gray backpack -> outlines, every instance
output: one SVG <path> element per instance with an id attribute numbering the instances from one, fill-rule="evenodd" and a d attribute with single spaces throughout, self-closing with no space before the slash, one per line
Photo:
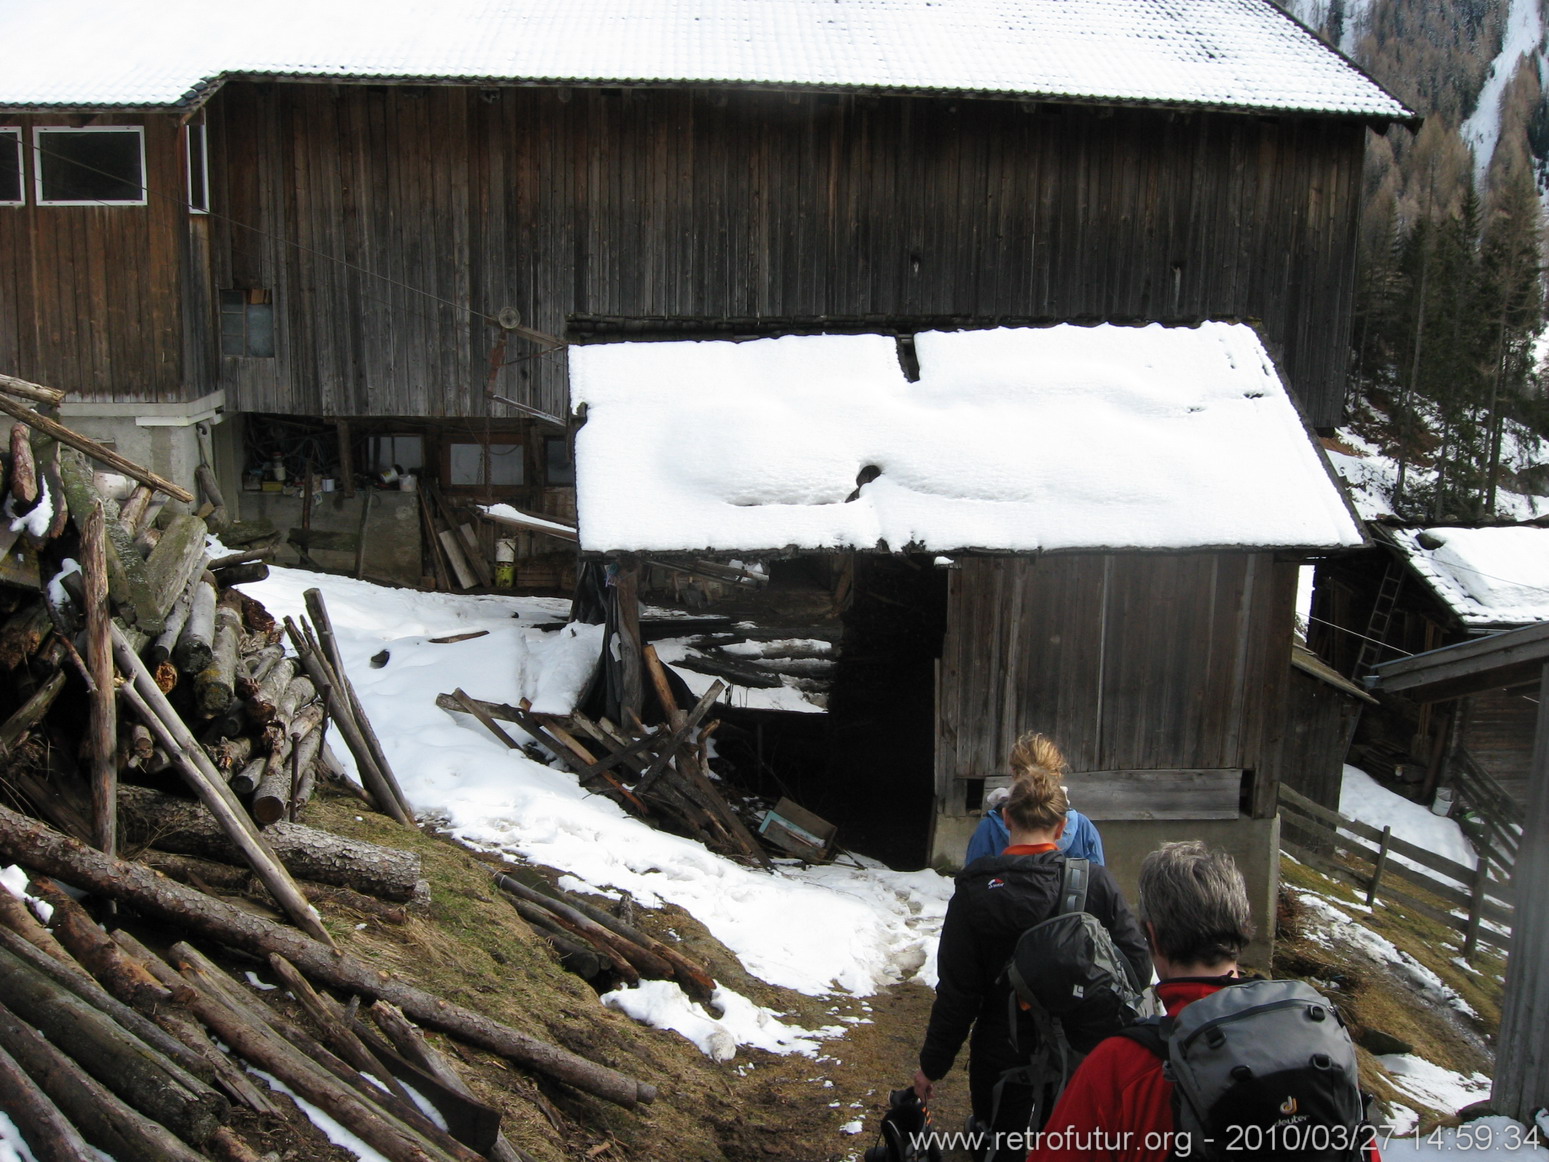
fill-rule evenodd
<path id="1" fill-rule="evenodd" d="M 1207 1159 L 1360 1159 L 1375 1135 L 1366 1117 L 1366 1099 L 1359 1089 L 1355 1048 L 1333 1004 L 1302 981 L 1252 979 L 1228 985 L 1187 1005 L 1175 1017 L 1153 1018 L 1124 1030 L 1119 1034 L 1144 1045 L 1164 1061 L 1164 1075 L 1172 1082 L 1175 1131 L 1187 1136 L 1174 1147 L 1174 1156 Z"/>

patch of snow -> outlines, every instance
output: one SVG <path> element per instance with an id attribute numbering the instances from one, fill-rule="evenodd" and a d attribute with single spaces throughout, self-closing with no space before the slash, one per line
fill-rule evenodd
<path id="1" fill-rule="evenodd" d="M 1498 142 L 1500 131 L 1500 101 L 1522 58 L 1538 54 L 1542 46 L 1544 31 L 1538 0 L 1512 0 L 1505 22 L 1502 47 L 1493 61 L 1479 93 L 1475 109 L 1460 127 L 1460 135 L 1473 151 L 1475 186 L 1483 189 L 1484 179 Z"/>
<path id="2" fill-rule="evenodd" d="M 739 1044 L 779 1054 L 799 1053 L 815 1057 L 822 1039 L 840 1035 L 843 1027 L 831 1026 L 813 1031 L 780 1022 L 776 1013 L 760 1007 L 734 991 L 718 985 L 711 996 L 711 1005 L 722 1013 L 718 1018 L 710 1015 L 703 1006 L 689 999 L 676 984 L 668 981 L 642 980 L 637 985 L 603 994 L 601 1002 L 653 1027 L 676 1031 L 699 1047 L 704 1054 L 722 1065 L 735 1057 Z"/>
<path id="3" fill-rule="evenodd" d="M 1435 815 L 1427 808 L 1385 789 L 1367 774 L 1354 766 L 1345 765 L 1338 813 L 1380 829 L 1391 824 L 1394 835 L 1414 845 L 1471 869 L 1477 867 L 1477 856 L 1457 824 L 1448 818 Z M 1442 875 L 1394 853 L 1389 858 L 1435 876 Z"/>

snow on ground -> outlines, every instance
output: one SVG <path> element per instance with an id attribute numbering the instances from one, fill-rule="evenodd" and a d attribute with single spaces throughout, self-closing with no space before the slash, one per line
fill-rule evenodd
<path id="1" fill-rule="evenodd" d="M 1475 184 L 1481 188 L 1499 139 L 1500 129 L 1500 102 L 1507 86 L 1515 75 L 1522 57 L 1539 54 L 1544 34 L 1539 0 L 1512 0 L 1506 19 L 1502 45 L 1479 92 L 1474 111 L 1460 127 L 1460 134 L 1473 151 Z"/>
<path id="2" fill-rule="evenodd" d="M 1458 825 L 1449 818 L 1435 815 L 1427 808 L 1386 790 L 1366 773 L 1353 766 L 1345 765 L 1338 813 L 1380 829 L 1390 825 L 1396 837 L 1471 869 L 1477 867 L 1477 856 Z M 1439 874 L 1395 853 L 1389 858 L 1434 875 Z"/>
<path id="3" fill-rule="evenodd" d="M 628 892 L 644 907 L 676 904 L 694 915 L 761 980 L 811 995 L 864 994 L 915 975 L 933 984 L 935 944 L 952 881 L 932 871 L 899 873 L 870 861 L 805 869 L 791 860 L 768 872 L 748 868 L 708 851 L 698 842 L 653 830 L 611 801 L 580 789 L 573 777 L 507 749 L 471 718 L 438 709 L 434 696 L 460 687 L 476 699 L 512 703 L 528 696 L 539 710 L 568 713 L 600 649 L 601 627 L 525 628 L 524 622 L 551 621 L 565 612 L 565 603 L 516 597 L 428 594 L 275 567 L 267 580 L 242 587 L 278 617 L 305 615 L 304 590 L 321 588 L 349 674 L 411 803 L 467 844 L 564 870 L 582 890 Z M 774 1036 L 779 1014 L 759 1010 L 723 988 L 718 1022 L 736 1043 L 769 1048 L 782 1037 L 785 1051 L 808 1050 L 815 1033 L 799 1029 Z M 666 1001 L 636 997 L 627 1003 L 660 1016 Z M 481 629 L 489 634 L 449 645 L 428 640 Z M 671 1018 L 687 1026 L 695 1016 L 685 1002 Z M 369 660 L 385 649 L 389 659 L 377 668 Z"/>

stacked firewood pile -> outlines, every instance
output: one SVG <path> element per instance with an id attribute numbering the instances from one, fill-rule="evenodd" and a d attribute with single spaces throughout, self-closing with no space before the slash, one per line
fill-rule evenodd
<path id="1" fill-rule="evenodd" d="M 417 856 L 340 838 L 290 820 L 316 780 L 341 776 L 325 733 L 331 725 L 346 742 L 364 783 L 353 792 L 407 827 L 414 819 L 343 669 L 320 594 L 308 594 L 309 619 L 282 626 L 230 584 L 253 577 L 261 561 L 210 559 L 205 532 L 225 516 L 208 473 L 200 474 L 208 503 L 198 512 L 150 517 L 158 493 L 190 505 L 196 498 L 16 399 L 51 407 L 61 393 L 0 376 L 0 408 L 16 418 L 0 488 L 7 496 L 0 594 L 0 864 L 20 869 L 39 915 L 0 886 L 0 1103 L 39 1159 L 94 1159 L 93 1147 L 123 1162 L 258 1158 L 232 1110 L 272 1115 L 276 1099 L 234 1062 L 268 1071 L 392 1161 L 526 1157 L 500 1135 L 498 1114 L 470 1098 L 465 1084 L 423 1039 L 421 1025 L 626 1108 L 655 1097 L 653 1087 L 412 986 L 339 948 L 311 901 L 347 892 L 351 906 L 387 914 L 423 894 Z M 266 962 L 309 1013 L 303 1029 L 213 965 L 215 947 Z M 224 865 L 261 883 L 284 919 L 274 919 L 214 894 Z M 170 924 L 187 938 L 155 952 L 130 934 L 127 918 Z M 87 458 L 139 483 L 120 504 L 107 495 Z M 446 1128 L 420 1110 L 405 1086 L 437 1105 Z M 695 980 L 694 971 L 655 952 L 670 976 Z M 156 846 L 121 859 L 120 826 L 126 839 Z M 620 976 L 636 970 L 617 934 Z M 55 881 L 83 894 L 95 917 Z"/>
<path id="2" fill-rule="evenodd" d="M 606 718 L 594 719 L 578 710 L 568 715 L 536 714 L 527 703 L 515 706 L 471 699 L 462 689 L 439 695 L 436 703 L 444 709 L 473 715 L 510 749 L 524 749 L 500 724 L 500 720 L 513 723 L 563 766 L 571 770 L 582 785 L 612 798 L 641 819 L 699 839 L 710 849 L 750 863 L 769 865 L 769 854 L 710 778 L 705 748 L 719 723 L 703 721 L 725 687 L 717 680 L 687 712 L 675 700 L 664 667 L 649 644 L 641 652 L 666 721 L 649 727 L 636 718 L 627 724 L 615 724 Z"/>

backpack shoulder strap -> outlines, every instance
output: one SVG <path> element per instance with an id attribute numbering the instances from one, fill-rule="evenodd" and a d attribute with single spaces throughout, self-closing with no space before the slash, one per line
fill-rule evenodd
<path id="1" fill-rule="evenodd" d="M 1076 913 L 1085 911 L 1088 887 L 1090 882 L 1090 861 L 1084 858 L 1065 858 L 1063 865 L 1060 893 L 1056 914 Z"/>
<path id="2" fill-rule="evenodd" d="M 1157 1016 L 1146 1019 L 1118 1030 L 1114 1035 L 1130 1040 L 1142 1046 L 1163 1061 L 1167 1060 L 1169 1053 L 1168 1044 L 1171 1031 L 1169 1018 Z"/>

